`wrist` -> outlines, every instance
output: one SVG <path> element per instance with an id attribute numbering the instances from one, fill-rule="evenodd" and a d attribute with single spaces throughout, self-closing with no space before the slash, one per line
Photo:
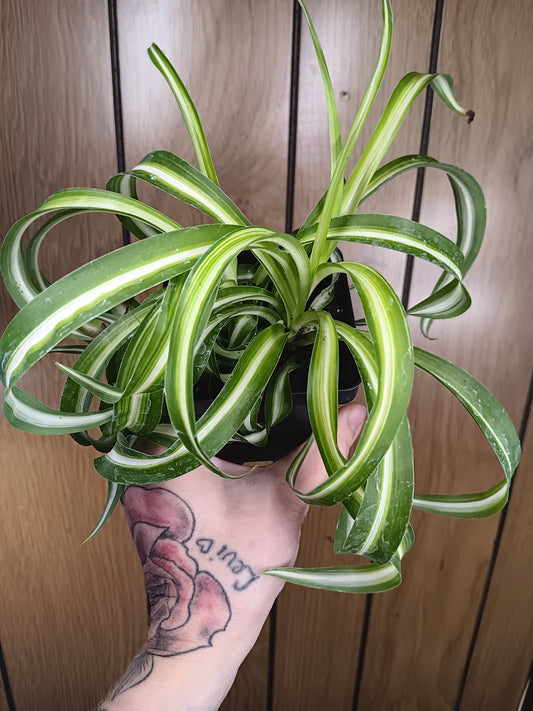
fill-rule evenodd
<path id="1" fill-rule="evenodd" d="M 204 650 L 199 650 L 187 659 L 187 654 L 177 657 L 162 657 L 148 653 L 143 648 L 132 661 L 120 682 L 106 698 L 97 711 L 175 711 L 177 707 L 182 711 L 217 711 L 232 685 L 239 665 L 219 655 L 207 657 Z"/>
<path id="2" fill-rule="evenodd" d="M 280 587 L 281 583 L 265 576 L 260 578 L 256 583 L 265 582 L 264 587 L 258 584 L 250 595 L 240 598 L 230 594 L 231 616 L 225 628 L 211 635 L 211 644 L 188 651 L 171 654 L 162 654 L 155 648 L 154 639 L 149 637 L 147 643 L 132 662 L 122 680 L 102 706 L 100 711 L 174 711 L 178 708 L 182 711 L 217 711 L 230 689 L 240 666 L 255 642 Z M 151 620 L 150 629 L 155 628 L 158 623 L 159 617 Z"/>

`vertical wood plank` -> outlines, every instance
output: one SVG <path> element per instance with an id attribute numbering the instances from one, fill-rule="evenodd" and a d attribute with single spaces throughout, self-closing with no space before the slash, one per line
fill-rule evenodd
<path id="1" fill-rule="evenodd" d="M 58 456 L 56 443 L 46 440 L 38 447 L 29 447 L 24 434 L 8 436 L 19 451 L 17 479 L 29 471 L 32 488 L 26 493 L 19 483 L 20 494 L 2 498 L 1 519 L 9 523 L 0 559 L 3 570 L 8 572 L 3 581 L 3 640 L 13 693 L 17 709 L 42 708 L 42 699 L 56 709 L 89 708 L 98 701 L 122 670 L 128 659 L 141 644 L 146 613 L 141 576 L 134 567 L 135 555 L 122 515 L 117 514 L 95 542 L 80 546 L 94 522 L 104 501 L 105 486 L 94 487 L 96 480 L 88 457 L 73 443 L 64 441 L 61 454 L 65 461 L 57 467 L 48 467 L 42 462 L 53 462 Z M 8 456 L 2 453 L 2 472 L 11 470 Z"/>
<path id="2" fill-rule="evenodd" d="M 494 573 L 460 708 L 465 710 L 482 708 L 488 711 L 498 711 L 504 708 L 517 709 L 527 680 L 533 655 L 533 622 L 531 612 L 531 602 L 533 598 L 533 576 L 530 572 L 533 567 L 533 530 L 530 524 L 530 514 L 533 503 L 533 491 L 529 476 L 533 466 L 533 428 L 530 423 L 527 433 L 522 460 L 513 490 Z"/>
<path id="3" fill-rule="evenodd" d="M 531 71 L 533 57 L 529 40 L 532 27 L 532 7 L 519 3 L 480 2 L 464 3 L 446 0 L 439 68 L 453 75 L 459 97 L 477 111 L 476 121 L 469 128 L 436 102 L 430 137 L 430 154 L 443 161 L 460 165 L 477 177 L 485 192 L 488 205 L 487 237 L 479 259 L 466 281 L 474 306 L 458 320 L 434 325 L 434 334 L 440 340 L 427 343 L 418 335 L 416 343 L 457 363 L 478 378 L 500 399 L 518 426 L 526 398 L 533 345 L 531 329 L 527 328 L 530 298 L 529 266 L 531 255 L 527 214 L 532 186 L 530 161 L 531 141 L 528 120 L 529 97 L 523 90 L 523 74 Z M 398 590 L 375 598 L 359 709 L 453 709 L 477 613 L 498 522 L 497 517 L 479 521 L 454 520 L 418 514 L 412 518 L 417 538 L 414 549 L 405 560 L 404 581 Z M 487 488 L 503 476 L 494 455 L 465 411 L 426 376 L 417 378 L 410 409 L 415 452 L 416 490 L 420 492 L 465 492 Z M 427 171 L 421 220 L 446 234 L 454 234 L 453 207 L 446 182 Z M 429 293 L 435 275 L 428 265 L 415 263 L 411 304 Z M 517 664 L 521 648 L 512 646 L 505 654 Z M 530 524 L 519 513 L 514 524 L 521 530 Z M 464 709 L 482 708 L 475 704 Z"/>
<path id="4" fill-rule="evenodd" d="M 166 0 L 156 3 L 129 0 L 118 4 L 119 36 L 123 102 L 126 163 L 130 168 L 148 152 L 157 149 L 169 150 L 195 164 L 194 154 L 179 111 L 166 84 L 146 55 L 146 48 L 155 41 L 173 62 L 195 102 L 203 124 L 221 186 L 253 222 L 278 229 L 284 229 L 292 4 L 283 0 L 262 3 L 237 0 L 222 3 L 212 0 L 200 3 Z M 226 711 L 265 707 L 267 693 L 268 623 L 239 673 L 237 679 L 222 708 Z M 192 210 L 163 194 L 140 187 L 140 195 L 185 225 L 199 219 Z"/>
<path id="5" fill-rule="evenodd" d="M 279 600 L 276 654 L 274 708 L 278 711 L 305 711 L 334 708 L 338 711 L 351 709 L 355 681 L 365 597 L 286 587 Z M 342 133 L 346 136 L 377 59 L 382 24 L 380 4 L 369 1 L 354 3 L 343 0 L 327 3 L 310 0 L 307 4 L 324 49 L 338 101 Z M 329 181 L 329 152 L 327 118 L 321 81 L 311 43 L 304 25 L 302 31 L 296 175 L 295 226 L 301 223 L 323 192 Z M 411 69 L 423 71 L 428 63 L 433 16 L 426 2 L 412 2 L 396 11 L 391 61 L 382 89 L 360 139 L 363 146 L 398 80 Z M 333 554 L 333 538 L 339 509 L 315 507 L 310 513 L 304 529 L 298 565 L 324 566 L 340 564 L 342 560 Z M 344 245 L 344 258 L 365 261 L 382 270 L 401 294 L 405 260 L 403 255 L 357 245 Z M 410 217 L 415 175 L 387 186 L 380 197 L 371 199 L 360 209 L 364 212 L 385 212 Z M 423 113 L 423 100 L 418 100 L 409 119 L 399 133 L 389 157 L 418 151 Z M 412 32 L 416 32 L 417 42 L 406 41 Z M 353 564 L 353 558 L 346 556 L 344 562 Z"/>
<path id="6" fill-rule="evenodd" d="M 78 447 L 69 437 L 42 438 L 13 430 L 2 417 L 0 463 L 3 491 L 0 500 L 0 570 L 0 635 L 17 711 L 91 709 L 118 675 L 143 638 L 145 608 L 142 580 L 134 567 L 135 555 L 125 523 L 118 513 L 105 532 L 84 546 L 80 546 L 99 516 L 105 501 L 106 484 L 93 471 L 91 453 Z M 12 223 L 55 190 L 74 185 L 104 186 L 106 178 L 114 171 L 114 136 L 106 1 L 91 2 L 6 2 L 1 5 L 0 20 L 3 40 L 0 49 L 3 72 L 3 98 L 0 108 L 0 121 L 2 125 L 0 179 L 1 200 L 0 227 L 3 235 Z M 77 265 L 120 244 L 120 230 L 113 219 L 72 220 L 50 238 L 41 262 L 46 275 L 54 278 Z M 56 408 L 63 377 L 51 362 L 24 380 L 31 392 Z M 16 310 L 3 286 L 1 301 L 2 329 Z"/>
<path id="7" fill-rule="evenodd" d="M 8 702 L 4 685 L 3 683 L 0 683 L 0 711 L 9 711 Z"/>
<path id="8" fill-rule="evenodd" d="M 152 6 L 137 1 L 118 4 L 126 158 L 127 165 L 132 166 L 147 153 L 157 148 L 169 150 L 194 163 L 194 154 L 179 111 L 167 85 L 147 57 L 146 50 L 154 40 L 175 64 L 197 106 L 205 131 L 221 186 L 254 223 L 282 229 L 284 216 L 290 68 L 291 6 L 282 0 L 265 3 L 250 3 L 245 0 L 197 3 L 164 1 Z M 154 192 L 151 196 L 185 223 L 192 218 L 192 212 Z"/>

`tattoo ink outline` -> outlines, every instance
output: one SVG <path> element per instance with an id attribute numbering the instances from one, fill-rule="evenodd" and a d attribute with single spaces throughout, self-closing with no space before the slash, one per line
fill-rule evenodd
<path id="1" fill-rule="evenodd" d="M 222 561 L 225 562 L 228 557 L 231 557 L 231 560 L 225 564 L 234 575 L 238 575 L 247 569 L 251 578 L 241 585 L 239 580 L 234 581 L 232 588 L 237 591 L 241 591 L 247 589 L 251 583 L 260 578 L 253 570 L 250 566 L 246 564 L 237 556 L 237 552 L 230 549 L 225 543 L 215 552 L 216 557 Z M 195 542 L 202 554 L 207 555 L 211 550 L 214 543 L 214 539 L 198 538 Z M 210 545 L 203 551 L 207 541 Z M 212 556 L 208 560 L 213 561 Z"/>
<path id="2" fill-rule="evenodd" d="M 113 700 L 119 695 L 139 684 L 147 678 L 152 672 L 154 664 L 153 655 L 145 651 L 147 650 L 141 650 L 133 659 L 127 669 L 123 677 L 112 692 L 110 699 Z"/>
<path id="3" fill-rule="evenodd" d="M 199 569 L 198 561 L 191 554 L 185 543 L 191 541 L 196 522 L 192 509 L 183 499 L 164 487 L 149 487 L 128 486 L 123 494 L 123 502 L 131 531 L 138 549 L 145 574 L 147 590 L 150 597 L 150 631 L 148 653 L 160 656 L 173 656 L 194 651 L 199 648 L 212 646 L 214 634 L 226 630 L 231 618 L 231 608 L 227 594 L 220 582 L 210 572 Z M 185 621 L 172 627 L 170 619 L 174 617 L 185 617 Z M 181 600 L 180 593 L 184 592 L 183 585 L 193 590 L 187 593 L 188 599 Z M 175 557 L 162 555 L 166 549 L 175 552 Z M 172 589 L 176 591 L 174 595 L 167 592 Z M 160 617 L 154 621 L 154 613 Z M 185 616 L 183 607 L 188 610 Z"/>

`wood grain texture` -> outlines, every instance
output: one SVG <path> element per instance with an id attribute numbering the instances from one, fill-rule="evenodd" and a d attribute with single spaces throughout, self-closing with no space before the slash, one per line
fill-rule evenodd
<path id="1" fill-rule="evenodd" d="M 80 448 L 68 437 L 45 438 L 14 431 L 2 417 L 0 463 L 2 473 L 0 578 L 0 635 L 17 711 L 90 709 L 116 679 L 142 640 L 146 616 L 142 577 L 135 565 L 136 556 L 123 517 L 118 513 L 103 533 L 85 546 L 80 545 L 100 515 L 105 499 L 106 485 L 92 469 L 93 454 Z M 115 167 L 115 151 L 106 2 L 7 2 L 1 4 L 3 98 L 0 108 L 2 130 L 0 176 L 1 201 L 0 226 L 2 232 L 56 189 L 77 185 L 103 186 Z M 49 238 L 42 261 L 43 271 L 52 278 L 121 243 L 120 229 L 114 219 L 73 220 Z M 63 379 L 51 361 L 24 380 L 28 390 L 56 408 Z M 2 328 L 16 310 L 4 289 L 1 296 Z"/>
<path id="2" fill-rule="evenodd" d="M 145 605 L 141 572 L 121 513 L 89 545 L 79 546 L 100 513 L 106 485 L 92 472 L 92 454 L 65 437 L 41 438 L 13 431 L 3 419 L 1 465 L 0 635 L 18 711 L 89 709 L 113 681 L 144 638 Z M 446 1 L 440 68 L 455 75 L 459 97 L 470 100 L 478 115 L 471 128 L 436 104 L 430 147 L 434 157 L 464 166 L 481 180 L 489 205 L 489 229 L 483 254 L 467 282 L 475 304 L 459 321 L 436 325 L 437 343 L 417 342 L 465 367 L 497 394 L 518 425 L 524 402 L 533 346 L 528 318 L 530 250 L 526 218 L 531 192 L 530 100 L 522 78 L 531 75 L 532 9 L 525 3 Z M 150 150 L 164 147 L 192 160 L 189 142 L 169 90 L 145 56 L 145 48 L 155 39 L 176 64 L 197 102 L 223 187 L 255 223 L 283 228 L 292 4 L 284 0 L 187 3 L 164 0 L 154 3 L 120 1 L 119 18 L 127 165 L 131 166 Z M 6 2 L 0 11 L 3 41 L 0 52 L 6 80 L 0 113 L 3 160 L 0 167 L 2 232 L 52 191 L 74 184 L 102 186 L 115 167 L 106 2 Z M 453 709 L 498 521 L 457 521 L 417 514 L 412 518 L 418 541 L 404 563 L 404 582 L 398 590 L 375 597 L 359 709 Z M 363 598 L 286 587 L 279 601 L 274 709 L 307 711 L 351 709 L 364 602 Z M 518 567 L 514 547 L 531 545 L 528 535 L 526 466 L 531 460 L 531 430 L 521 476 L 512 503 L 462 708 L 501 708 L 521 690 L 529 662 L 531 566 Z M 466 491 L 491 485 L 499 476 L 497 462 L 461 407 L 423 375 L 416 383 L 411 408 L 418 491 Z M 365 85 L 379 44 L 379 3 L 310 0 L 309 6 L 324 45 L 338 96 L 344 135 Z M 327 183 L 329 154 L 320 80 L 308 38 L 303 39 L 295 223 L 302 220 Z M 42 261 L 45 272 L 53 277 L 120 243 L 120 232 L 109 218 L 96 218 L 65 226 L 50 240 Z M 427 69 L 433 2 L 397 3 L 391 71 L 385 81 L 385 98 L 404 71 Z M 265 629 L 223 707 L 224 711 L 265 708 L 268 635 Z M 332 565 L 332 542 L 337 511 L 315 509 L 305 526 L 299 564 Z M 428 173 L 422 220 L 446 233 L 453 231 L 447 183 Z M 363 209 L 410 216 L 415 174 L 391 185 Z M 401 255 L 348 247 L 344 255 L 378 266 L 400 290 L 405 260 Z M 60 380 L 51 362 L 25 380 L 32 392 L 53 405 Z M 390 156 L 418 151 L 423 102 L 421 98 Z M 432 269 L 416 265 L 411 302 L 427 294 L 433 283 Z M 194 218 L 168 198 L 144 191 L 155 203 L 186 224 Z M 2 324 L 16 311 L 3 291 Z M 482 687 L 494 683 L 490 707 Z"/>
<path id="3" fill-rule="evenodd" d="M 523 457 L 516 477 L 500 547 L 483 617 L 468 676 L 461 708 L 466 710 L 483 708 L 487 711 L 498 711 L 505 708 L 518 709 L 520 699 L 527 680 L 533 655 L 533 621 L 531 613 L 531 603 L 533 599 L 533 577 L 530 572 L 533 567 L 533 530 L 529 522 L 531 509 L 533 505 L 533 491 L 530 478 L 533 467 L 533 427 L 530 421 L 524 446 Z"/>
<path id="4" fill-rule="evenodd" d="M 342 135 L 345 140 L 377 61 L 382 27 L 381 4 L 368 0 L 355 3 L 345 0 L 323 3 L 312 0 L 307 4 L 324 49 L 336 96 Z M 328 185 L 330 173 L 330 160 L 326 106 L 319 70 L 303 19 L 298 122 L 297 169 L 295 208 L 295 225 L 300 225 Z M 426 71 L 429 60 L 433 15 L 432 8 L 423 0 L 418 0 L 394 9 L 394 25 L 390 61 L 378 96 L 359 138 L 349 168 L 365 146 L 397 82 L 409 71 Z M 379 193 L 363 203 L 358 212 L 395 214 L 406 218 L 411 216 L 416 175 L 409 173 L 384 187 Z M 361 245 L 347 244 L 343 247 L 345 258 L 363 261 L 381 270 L 397 291 L 401 293 L 406 256 L 385 249 Z M 407 153 L 417 153 L 419 149 L 424 104 L 423 95 L 415 103 L 386 157 L 386 162 Z M 417 36 L 418 42 L 408 41 L 413 34 Z"/>
<path id="5" fill-rule="evenodd" d="M 266 3 L 238 0 L 196 3 L 166 0 L 156 3 L 129 0 L 118 4 L 119 33 L 125 134 L 126 165 L 131 167 L 148 152 L 157 149 L 170 150 L 196 165 L 189 138 L 171 92 L 146 55 L 146 49 L 155 41 L 170 58 L 186 85 L 196 105 L 203 124 L 221 186 L 254 223 L 280 229 L 284 228 L 292 7 L 286 0 L 273 0 Z M 265 707 L 267 693 L 268 621 L 257 643 L 240 670 L 235 683 L 222 708 L 227 711 Z M 142 197 L 183 224 L 190 224 L 199 217 L 194 211 L 160 192 L 139 186 Z"/>
<path id="6" fill-rule="evenodd" d="M 4 685 L 0 680 L 0 711 L 9 711 L 8 703 Z"/>
<path id="7" fill-rule="evenodd" d="M 531 296 L 529 269 L 531 253 L 527 212 L 532 188 L 530 156 L 532 146 L 529 128 L 530 98 L 523 89 L 522 72 L 530 73 L 532 59 L 530 34 L 533 27 L 531 8 L 521 3 L 478 2 L 466 3 L 446 0 L 439 68 L 453 75 L 459 97 L 477 111 L 476 121 L 469 127 L 436 102 L 430 136 L 430 154 L 443 161 L 460 165 L 477 177 L 485 191 L 488 207 L 487 237 L 479 259 L 465 281 L 474 301 L 470 311 L 455 321 L 435 325 L 433 334 L 440 340 L 428 342 L 417 336 L 416 343 L 458 364 L 479 379 L 499 398 L 518 427 L 526 398 L 533 352 L 533 334 L 528 324 Z M 417 540 L 405 563 L 404 581 L 398 590 L 375 599 L 366 657 L 360 709 L 451 709 L 454 705 L 478 609 L 499 518 L 468 522 L 417 514 L 413 520 Z M 466 412 L 447 392 L 424 376 L 417 379 L 410 408 L 415 456 L 417 492 L 465 492 L 486 489 L 503 476 L 495 457 Z M 428 171 L 420 220 L 447 234 L 454 234 L 454 212 L 446 181 Z M 427 265 L 416 263 L 411 301 L 415 303 L 431 290 L 435 273 Z M 522 649 L 510 646 L 504 654 L 517 663 Z M 514 524 L 522 531 L 529 523 L 519 511 Z M 475 703 L 464 709 L 485 708 Z"/>
<path id="8" fill-rule="evenodd" d="M 65 438 L 59 453 L 55 440 L 44 438 L 39 447 L 29 446 L 24 433 L 6 433 L 2 433 L 17 449 L 17 471 L 10 465 L 14 455 L 2 448 L 2 471 L 15 474 L 19 489 L 3 497 L 1 514 L 5 527 L 0 563 L 4 572 L 2 598 L 2 640 L 17 709 L 90 709 L 119 675 L 130 657 L 142 643 L 146 616 L 142 576 L 134 564 L 136 555 L 122 515 L 117 514 L 98 538 L 82 547 L 82 541 L 99 515 L 105 496 L 105 484 L 95 477 L 91 464 L 92 457 Z M 24 491 L 22 473 L 31 483 L 31 489 Z M 60 464 L 51 469 L 50 463 L 60 458 Z"/>
<path id="9" fill-rule="evenodd" d="M 169 150 L 192 162 L 194 154 L 183 121 L 170 90 L 145 53 L 152 42 L 156 42 L 175 65 L 196 104 L 208 141 L 221 186 L 254 223 L 282 230 L 284 222 L 292 7 L 283 0 L 264 3 L 235 0 L 222 3 L 214 1 L 198 3 L 165 1 L 149 4 L 138 1 L 119 3 L 120 46 L 125 134 L 126 162 L 131 167 L 148 152 L 157 149 Z M 154 204 L 162 205 L 185 224 L 193 219 L 192 211 L 181 207 L 175 200 L 153 192 Z"/>
<path id="10" fill-rule="evenodd" d="M 299 589 L 288 585 L 279 599 L 275 678 L 275 711 L 311 711 L 328 708 L 340 711 L 352 708 L 352 703 L 365 598 L 358 596 Z M 337 1 L 333 3 L 309 2 L 308 6 L 324 49 L 338 102 L 342 134 L 346 136 L 373 69 L 378 54 L 382 21 L 379 3 Z M 327 117 L 321 81 L 312 47 L 303 21 L 296 171 L 295 225 L 300 224 L 323 192 L 329 181 L 329 151 Z M 431 39 L 432 13 L 425 2 L 412 2 L 396 11 L 391 62 L 378 99 L 360 139 L 363 146 L 398 80 L 411 69 L 424 70 L 428 61 Z M 333 554 L 333 538 L 339 509 L 315 507 L 311 511 L 305 524 L 298 564 L 304 566 L 324 566 L 340 564 L 341 559 Z M 405 256 L 385 250 L 356 245 L 343 245 L 345 259 L 363 260 L 382 270 L 397 290 L 402 288 Z M 410 217 L 414 186 L 414 175 L 397 181 L 361 208 L 365 212 L 385 212 Z M 389 158 L 418 150 L 422 122 L 423 100 L 418 101 L 411 116 L 399 133 Z M 417 43 L 407 41 L 414 30 L 420 39 Z M 353 558 L 346 556 L 343 562 L 353 564 Z"/>

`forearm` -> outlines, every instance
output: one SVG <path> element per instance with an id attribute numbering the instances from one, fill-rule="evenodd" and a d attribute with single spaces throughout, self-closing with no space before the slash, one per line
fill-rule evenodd
<path id="1" fill-rule="evenodd" d="M 209 659 L 198 651 L 194 653 L 195 659 L 166 658 L 151 654 L 141 650 L 131 663 L 120 681 L 99 707 L 99 711 L 148 711 L 152 710 L 157 711 L 209 711 L 217 709 L 231 686 L 238 666 L 220 669 L 220 660 Z"/>
<path id="2" fill-rule="evenodd" d="M 167 658 L 141 651 L 132 661 L 121 680 L 100 706 L 98 711 L 214 711 L 218 709 L 232 685 L 242 659 L 234 654 L 217 653 L 215 649 L 194 651 L 187 658 L 181 657 Z"/>
<path id="3" fill-rule="evenodd" d="M 214 711 L 218 709 L 231 687 L 240 666 L 255 642 L 281 585 L 272 579 L 260 578 L 252 604 L 241 610 L 238 600 L 233 606 L 231 618 L 225 630 L 214 635 L 211 646 L 171 656 L 164 656 L 146 651 L 146 645 L 134 658 L 122 678 L 99 707 L 99 711 L 205 711 Z M 261 590 L 260 582 L 265 582 L 266 590 Z"/>

